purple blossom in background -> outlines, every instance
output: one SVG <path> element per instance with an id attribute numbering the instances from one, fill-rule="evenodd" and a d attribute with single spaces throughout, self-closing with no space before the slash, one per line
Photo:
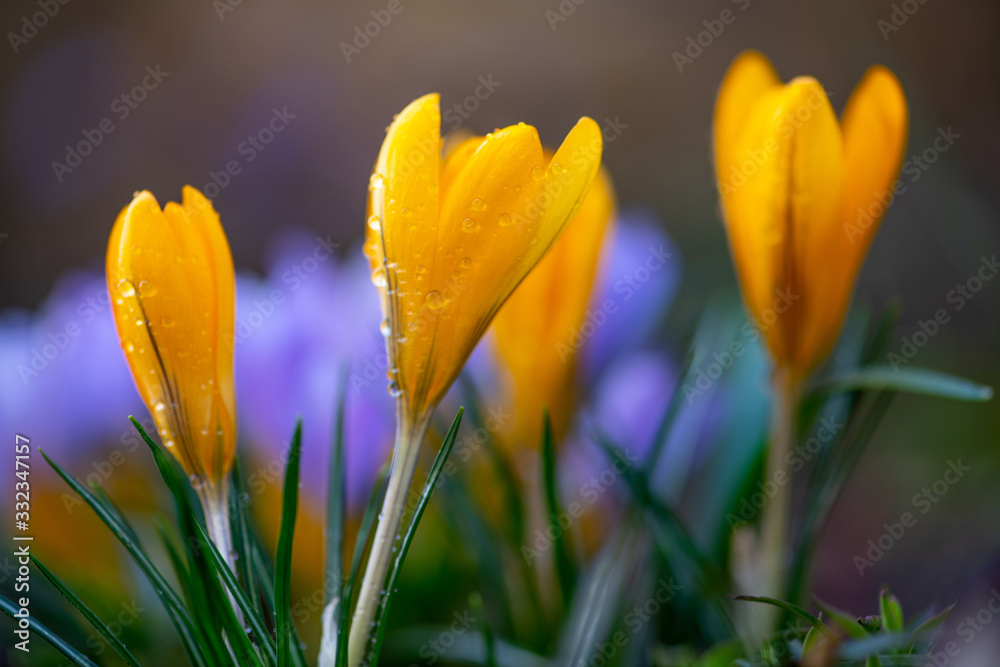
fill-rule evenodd
<path id="1" fill-rule="evenodd" d="M 645 209 L 633 207 L 620 212 L 606 240 L 588 310 L 592 313 L 602 309 L 609 300 L 616 308 L 583 344 L 580 362 L 583 380 L 592 385 L 613 360 L 651 342 L 651 337 L 668 311 L 679 286 L 682 266 L 680 253 L 653 213 Z"/>
<path id="2" fill-rule="evenodd" d="M 90 474 L 87 463 L 94 460 L 110 447 L 121 447 L 122 440 L 134 431 L 127 417 L 132 413 L 145 422 L 148 416 L 133 383 L 121 349 L 110 312 L 106 282 L 101 274 L 89 273 L 69 273 L 56 286 L 34 315 L 11 310 L 0 316 L 0 421 L 5 432 L 23 434 L 57 460 L 79 474 Z"/>
<path id="3" fill-rule="evenodd" d="M 381 316 L 376 290 L 370 282 L 368 262 L 358 250 L 342 260 L 330 255 L 329 241 L 300 235 L 288 238 L 278 246 L 265 281 L 241 276 L 237 291 L 237 323 L 235 349 L 237 396 L 241 432 L 240 441 L 254 457 L 254 463 L 244 471 L 250 480 L 248 491 L 252 498 L 260 480 L 280 485 L 286 457 L 288 443 L 298 414 L 303 417 L 302 470 L 303 492 L 312 503 L 325 504 L 329 455 L 332 446 L 339 381 L 346 379 L 345 434 L 347 489 L 350 508 L 358 509 L 366 500 L 378 468 L 388 458 L 394 432 L 394 404 L 387 392 L 385 343 L 379 331 Z"/>

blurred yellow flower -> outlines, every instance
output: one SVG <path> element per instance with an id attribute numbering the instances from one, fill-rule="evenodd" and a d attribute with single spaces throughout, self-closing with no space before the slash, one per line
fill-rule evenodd
<path id="1" fill-rule="evenodd" d="M 404 415 L 416 423 L 427 417 L 449 388 L 502 304 L 543 255 L 581 203 L 599 168 L 602 149 L 601 131 L 592 119 L 582 118 L 550 161 L 545 161 L 536 129 L 523 123 L 463 141 L 443 159 L 441 155 L 439 96 L 432 93 L 413 102 L 390 125 L 370 183 L 366 251 L 372 263 L 372 278 L 382 297 L 392 393 L 400 398 Z"/>
<path id="2" fill-rule="evenodd" d="M 512 376 L 514 399 L 514 445 L 536 447 L 540 440 L 543 405 L 549 409 L 556 438 L 563 433 L 570 415 L 573 398 L 577 348 L 571 344 L 571 332 L 584 322 L 602 245 L 616 206 L 614 191 L 609 175 L 602 169 L 577 213 L 546 255 L 517 288 L 497 315 L 494 326 L 498 350 Z"/>
<path id="3" fill-rule="evenodd" d="M 729 240 L 746 304 L 761 330 L 777 365 L 800 379 L 826 358 L 838 338 L 860 266 L 892 195 L 905 148 L 909 116 L 905 97 L 897 78 L 883 66 L 870 68 L 849 99 L 839 124 L 820 83 L 811 77 L 799 77 L 784 85 L 767 59 L 752 50 L 739 56 L 726 74 L 716 101 L 714 124 L 716 171 Z"/>
<path id="4" fill-rule="evenodd" d="M 149 191 L 140 191 L 118 217 L 109 241 L 106 270 L 112 307 L 121 343 L 138 389 L 154 419 L 165 447 L 177 458 L 204 499 L 217 503 L 225 500 L 226 479 L 235 455 L 236 432 L 232 345 L 235 320 L 235 276 L 229 247 L 218 217 L 209 200 L 191 186 L 183 188 L 183 204 L 169 202 L 163 210 Z"/>

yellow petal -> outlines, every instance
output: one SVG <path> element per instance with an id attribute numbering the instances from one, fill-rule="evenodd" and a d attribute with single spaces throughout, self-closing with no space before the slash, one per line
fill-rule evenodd
<path id="1" fill-rule="evenodd" d="M 908 108 L 902 88 L 895 76 L 884 67 L 875 66 L 869 69 L 852 94 L 843 113 L 842 128 L 844 139 L 844 157 L 846 174 L 844 207 L 845 225 L 849 226 L 844 234 L 845 238 L 861 247 L 863 255 L 875 233 L 886 207 L 883 203 L 890 199 L 892 187 L 899 174 L 908 132 Z"/>
<path id="2" fill-rule="evenodd" d="M 106 269 L 118 333 L 137 386 L 155 420 L 165 446 L 176 456 L 187 472 L 212 485 L 220 483 L 231 466 L 236 440 L 235 407 L 232 374 L 232 353 L 234 317 L 234 279 L 231 258 L 218 218 L 208 201 L 194 191 L 185 192 L 185 205 L 170 203 L 163 211 L 149 192 L 138 193 L 116 222 L 109 244 Z"/>
<path id="3" fill-rule="evenodd" d="M 781 89 L 766 93 L 752 108 L 736 149 L 739 155 L 748 155 L 752 163 L 741 166 L 745 181 L 732 189 L 724 204 L 731 243 L 748 307 L 762 328 L 772 353 L 779 364 L 806 364 L 816 311 L 825 307 L 810 295 L 810 290 L 823 282 L 822 242 L 838 224 L 842 193 L 842 145 L 839 127 L 822 87 L 816 80 L 802 76 Z"/>
<path id="4" fill-rule="evenodd" d="M 782 84 L 772 65 L 765 56 L 755 51 L 745 51 L 736 58 L 725 75 L 716 100 L 714 119 L 714 144 L 718 183 L 726 183 L 733 175 L 732 171 L 738 162 L 747 156 L 737 155 L 737 144 L 744 129 L 749 111 L 768 92 L 780 88 Z"/>
<path id="5" fill-rule="evenodd" d="M 535 129 L 521 124 L 461 143 L 441 165 L 438 96 L 429 95 L 412 102 L 390 126 L 372 177 L 367 251 L 374 264 L 373 279 L 382 294 L 391 376 L 403 402 L 406 417 L 423 418 L 443 396 L 503 302 L 543 254 L 580 203 L 599 166 L 601 147 L 600 130 L 587 118 L 573 129 L 551 164 L 545 167 Z"/>
<path id="6" fill-rule="evenodd" d="M 573 333 L 584 321 L 602 244 L 615 208 L 614 192 L 609 175 L 602 171 L 595 180 L 581 207 L 548 252 L 517 288 L 497 315 L 493 326 L 499 351 L 511 374 L 514 386 L 514 438 L 517 445 L 535 447 L 539 442 L 543 407 L 548 407 L 557 437 L 565 430 L 571 410 L 576 349 L 571 341 Z"/>

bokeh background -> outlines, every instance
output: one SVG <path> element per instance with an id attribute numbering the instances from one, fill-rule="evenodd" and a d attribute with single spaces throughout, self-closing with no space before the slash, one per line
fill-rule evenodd
<path id="1" fill-rule="evenodd" d="M 952 308 L 947 295 L 1000 251 L 1000 5 L 992 1 L 756 0 L 670 2 L 606 0 L 399 0 L 400 11 L 372 37 L 354 40 L 389 1 L 249 0 L 186 0 L 167 3 L 71 0 L 34 32 L 23 23 L 45 2 L 5 0 L 0 11 L 0 179 L 0 306 L 3 310 L 2 438 L 21 430 L 26 383 L 16 370 L 34 350 L 23 331 L 59 332 L 70 319 L 86 323 L 83 303 L 101 292 L 99 278 L 110 225 L 136 189 L 151 189 L 161 202 L 179 198 L 181 185 L 219 185 L 214 200 L 229 237 L 237 270 L 251 277 L 294 264 L 288 247 L 309 249 L 316 236 L 337 245 L 338 267 L 358 260 L 368 176 L 388 122 L 407 102 L 428 91 L 441 92 L 443 109 L 460 105 L 444 126 L 480 132 L 524 120 L 537 126 L 544 142 L 556 145 L 581 114 L 618 128 L 604 155 L 623 206 L 642 206 L 657 217 L 680 251 L 684 266 L 675 302 L 659 333 L 664 340 L 679 341 L 693 329 L 708 297 L 736 290 L 713 183 L 710 127 L 715 91 L 728 64 L 744 48 L 766 52 L 784 78 L 811 73 L 823 82 L 838 112 L 869 64 L 884 63 L 900 77 L 912 110 L 908 156 L 921 155 L 949 127 L 959 138 L 916 174 L 887 214 L 858 283 L 857 303 L 879 308 L 892 298 L 904 305 L 895 348 L 938 308 Z M 820 596 L 843 607 L 869 614 L 879 585 L 890 583 L 908 608 L 921 609 L 985 591 L 1000 570 L 1000 420 L 995 402 L 973 405 L 905 395 L 894 403 L 837 506 L 818 554 L 815 583 Z M 1000 279 L 985 285 L 918 354 L 913 363 L 1000 386 Z M 123 360 L 110 355 L 79 371 L 91 395 L 82 404 L 62 386 L 49 386 L 51 434 L 53 451 L 89 447 L 108 434 L 87 432 L 88 420 L 68 422 L 74 403 L 89 416 L 124 405 L 142 415 L 133 396 L 102 393 L 126 372 Z M 913 504 L 913 497 L 958 459 L 972 468 L 875 566 L 860 576 L 851 559 Z M 107 118 L 114 127 L 70 172 L 53 166 Z M 374 290 L 364 303 L 343 302 L 342 312 L 316 316 L 317 326 L 364 311 L 359 321 L 374 319 Z M 736 18 L 698 52 L 689 44 L 726 10 Z M 270 143 L 251 149 L 245 142 L 270 124 L 277 110 L 288 120 Z M 150 70 L 163 72 L 133 109 L 114 101 L 142 83 Z M 42 306 L 58 290 L 75 289 L 62 316 Z M 323 403 L 332 389 L 322 384 L 307 400 Z M 255 368 L 261 387 L 268 383 L 268 368 Z M 84 324 L 84 337 L 111 324 Z M 55 366 L 75 358 L 72 350 L 50 361 Z M 691 60 L 679 68 L 674 54 L 686 51 Z M 232 160 L 240 173 L 220 178 Z M 358 457 L 357 470 L 374 464 Z"/>

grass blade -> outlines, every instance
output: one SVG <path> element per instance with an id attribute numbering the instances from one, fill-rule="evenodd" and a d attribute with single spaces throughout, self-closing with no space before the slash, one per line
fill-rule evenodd
<path id="1" fill-rule="evenodd" d="M 230 600 L 226 595 L 219 580 L 227 574 L 232 577 L 227 564 L 223 561 L 224 574 L 212 560 L 203 556 L 207 551 L 210 555 L 215 546 L 207 536 L 202 537 L 204 530 L 197 517 L 183 476 L 175 470 L 176 463 L 150 438 L 138 421 L 132 418 L 133 424 L 149 448 L 161 477 L 174 498 L 178 521 L 181 527 L 194 580 L 187 588 L 191 593 L 204 591 L 207 598 L 207 606 L 212 611 L 211 620 L 220 619 L 222 627 L 229 639 L 229 645 L 215 646 L 215 652 L 234 653 L 240 664 L 261 665 L 261 660 L 243 628 Z M 210 628 L 203 633 L 210 641 L 218 642 L 217 634 Z"/>
<path id="2" fill-rule="evenodd" d="M 112 531 L 136 562 L 153 585 L 190 655 L 197 660 L 196 664 L 201 667 L 206 665 L 203 645 L 195 638 L 200 636 L 187 609 L 177 594 L 149 558 L 138 542 L 131 538 L 131 529 L 124 526 L 115 513 L 102 503 L 78 481 L 66 472 L 39 449 L 43 457 L 56 472 L 91 508 Z"/>
<path id="3" fill-rule="evenodd" d="M 252 602 L 260 617 L 264 618 L 265 614 L 261 605 L 252 565 L 252 548 L 250 542 L 253 538 L 244 500 L 247 496 L 245 490 L 239 458 L 234 459 L 232 475 L 233 492 L 230 499 L 230 511 L 234 552 L 238 555 L 236 563 L 239 576 L 245 588 L 247 598 Z"/>
<path id="4" fill-rule="evenodd" d="M 292 664 L 293 645 L 298 647 L 290 615 L 290 590 L 292 559 L 292 551 L 295 523 L 297 515 L 302 422 L 299 418 L 292 438 L 284 481 L 281 523 L 275 563 L 275 596 L 274 603 L 276 615 L 277 661 L 278 667 L 287 667 Z"/>
<path id="5" fill-rule="evenodd" d="M 495 641 L 495 637 L 489 624 L 486 618 L 486 611 L 483 603 L 483 599 L 480 593 L 476 592 L 469 595 L 469 601 L 471 612 L 478 620 L 480 631 L 484 641 L 484 655 L 482 663 L 483 667 L 497 667 Z"/>
<path id="6" fill-rule="evenodd" d="M 75 649 L 59 636 L 32 616 L 30 623 L 31 630 L 44 638 L 54 647 L 75 664 L 81 667 L 98 667 L 90 659 Z M 18 618 L 16 615 L 20 608 L 3 595 L 0 595 L 0 609 L 17 622 Z"/>
<path id="7" fill-rule="evenodd" d="M 344 575 L 343 554 L 346 499 L 344 428 L 346 400 L 346 374 L 342 372 L 338 389 L 339 399 L 336 412 L 333 445 L 329 463 L 327 489 L 327 532 L 326 549 L 324 607 L 331 605 L 350 606 L 343 599 Z M 338 644 L 340 635 L 345 633 L 346 628 L 336 622 L 337 607 L 333 607 L 328 613 L 324 608 L 323 633 L 323 643 L 331 642 L 334 648 Z M 336 647 L 331 651 L 336 654 Z"/>
<path id="8" fill-rule="evenodd" d="M 553 541 L 553 549 L 561 600 L 565 609 L 569 607 L 575 581 L 575 570 L 570 553 L 568 530 L 564 530 L 559 524 L 560 511 L 557 497 L 555 463 L 555 446 L 550 417 L 548 410 L 543 408 L 542 440 L 541 448 L 543 485 L 550 526 L 555 537 Z"/>
<path id="9" fill-rule="evenodd" d="M 389 608 L 394 596 L 395 584 L 423 513 L 436 486 L 439 477 L 456 439 L 465 408 L 459 408 L 454 420 L 431 467 L 428 477 L 414 510 L 412 518 L 402 540 L 385 587 L 385 595 L 376 614 L 377 634 L 368 664 L 376 666 L 385 631 Z"/>
<path id="10" fill-rule="evenodd" d="M 825 626 L 822 621 L 797 605 L 785 601 L 763 596 L 749 596 L 741 595 L 732 598 L 736 600 L 762 603 L 777 607 L 806 621 L 812 627 L 823 633 L 829 638 L 833 640 L 837 639 L 836 635 Z"/>
<path id="11" fill-rule="evenodd" d="M 32 554 L 30 559 L 46 578 L 87 620 L 122 658 L 130 666 L 139 667 L 139 663 L 121 641 L 102 620 L 53 573 L 36 557 Z"/>
<path id="12" fill-rule="evenodd" d="M 988 401 L 993 395 L 993 388 L 961 378 L 932 370 L 906 367 L 896 368 L 886 365 L 872 365 L 828 378 L 817 385 L 817 389 L 831 391 L 855 391 L 860 389 L 875 390 L 886 390 L 915 393 L 966 401 Z"/>
<path id="13" fill-rule="evenodd" d="M 267 630 L 263 620 L 240 587 L 233 572 L 229 569 L 228 565 L 208 535 L 204 527 L 195 521 L 194 526 L 197 531 L 198 547 L 207 552 L 223 581 L 235 600 L 254 634 L 272 662 L 277 660 L 276 649 Z"/>

